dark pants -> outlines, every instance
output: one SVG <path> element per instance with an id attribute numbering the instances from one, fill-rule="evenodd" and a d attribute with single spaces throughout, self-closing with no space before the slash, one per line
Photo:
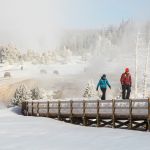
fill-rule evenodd
<path id="1" fill-rule="evenodd" d="M 122 99 L 129 99 L 130 98 L 131 86 L 129 85 L 122 85 Z"/>
<path id="2" fill-rule="evenodd" d="M 106 98 L 106 88 L 101 88 L 102 94 L 101 100 L 105 100 Z"/>

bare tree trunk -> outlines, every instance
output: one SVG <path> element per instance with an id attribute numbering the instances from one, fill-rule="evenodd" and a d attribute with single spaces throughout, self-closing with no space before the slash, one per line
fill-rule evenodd
<path id="1" fill-rule="evenodd" d="M 150 41 L 149 41 L 147 50 L 147 54 L 145 67 L 144 78 L 144 83 L 143 94 L 143 98 L 147 97 L 146 96 L 147 88 L 147 78 L 148 70 L 148 66 L 150 54 Z"/>
<path id="2" fill-rule="evenodd" d="M 135 91 L 134 96 L 136 99 L 137 95 L 137 71 L 138 63 L 137 65 L 138 61 L 137 58 L 138 60 L 138 51 L 139 43 L 139 39 L 140 33 L 137 34 L 136 44 L 135 57 Z"/>

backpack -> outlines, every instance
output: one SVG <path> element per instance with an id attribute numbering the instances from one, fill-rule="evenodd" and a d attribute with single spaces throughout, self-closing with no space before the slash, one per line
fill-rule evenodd
<path id="1" fill-rule="evenodd" d="M 123 73 L 120 80 L 122 85 L 131 85 L 131 75 L 128 73 Z"/>

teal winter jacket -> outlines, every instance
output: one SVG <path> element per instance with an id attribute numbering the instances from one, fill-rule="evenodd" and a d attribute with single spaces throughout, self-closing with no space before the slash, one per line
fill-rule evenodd
<path id="1" fill-rule="evenodd" d="M 111 87 L 107 79 L 105 79 L 101 78 L 98 83 L 97 86 L 96 90 L 98 90 L 99 86 L 101 90 L 101 88 L 107 88 L 108 85 L 111 89 Z"/>

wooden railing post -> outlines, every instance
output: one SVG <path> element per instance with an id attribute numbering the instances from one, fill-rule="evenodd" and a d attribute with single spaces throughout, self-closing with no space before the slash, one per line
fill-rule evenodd
<path id="1" fill-rule="evenodd" d="M 61 105 L 60 107 L 61 104 L 59 99 L 58 101 L 58 120 L 60 120 L 60 113 Z"/>
<path id="2" fill-rule="evenodd" d="M 100 125 L 100 121 L 99 110 L 99 100 L 97 100 L 97 117 L 96 115 L 97 121 L 97 127 L 101 126 Z"/>
<path id="3" fill-rule="evenodd" d="M 73 102 L 74 101 L 70 100 L 70 122 L 73 123 Z"/>
<path id="4" fill-rule="evenodd" d="M 49 117 L 49 101 L 47 101 L 47 117 Z"/>
<path id="5" fill-rule="evenodd" d="M 32 100 L 32 111 L 31 115 L 33 116 L 34 110 L 34 104 Z"/>
<path id="6" fill-rule="evenodd" d="M 127 128 L 132 129 L 132 100 L 130 98 L 129 103 L 129 127 Z"/>
<path id="7" fill-rule="evenodd" d="M 29 113 L 29 105 L 27 100 L 26 102 L 26 114 L 28 117 Z"/>
<path id="8" fill-rule="evenodd" d="M 112 127 L 115 128 L 115 100 L 112 100 Z"/>
<path id="9" fill-rule="evenodd" d="M 86 117 L 85 112 L 86 108 L 85 104 L 86 106 L 86 102 L 87 101 L 83 100 L 83 125 L 86 126 Z"/>
<path id="10" fill-rule="evenodd" d="M 39 111 L 39 102 L 37 102 L 37 114 L 35 115 L 40 116 Z"/>
<path id="11" fill-rule="evenodd" d="M 148 130 L 150 133 L 150 98 L 148 98 L 148 121 L 147 119 L 148 123 Z"/>
<path id="12" fill-rule="evenodd" d="M 24 100 L 21 104 L 21 112 L 24 116 L 25 114 L 24 112 L 26 108 L 26 102 Z"/>

